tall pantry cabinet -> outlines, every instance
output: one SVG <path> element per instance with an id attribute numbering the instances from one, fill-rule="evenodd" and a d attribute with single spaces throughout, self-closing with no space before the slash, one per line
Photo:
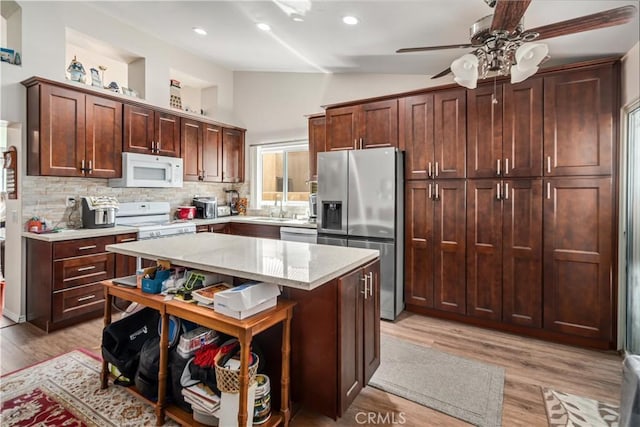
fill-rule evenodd
<path id="1" fill-rule="evenodd" d="M 409 310 L 568 343 L 601 348 L 615 348 L 617 213 L 617 153 L 619 98 L 619 62 L 603 60 L 546 70 L 518 84 L 493 82 L 468 91 L 458 88 L 432 90 L 400 98 L 400 147 L 405 150 L 405 303 Z"/>

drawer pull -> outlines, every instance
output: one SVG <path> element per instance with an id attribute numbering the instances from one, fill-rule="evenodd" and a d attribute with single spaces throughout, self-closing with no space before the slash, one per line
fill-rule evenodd
<path id="1" fill-rule="evenodd" d="M 94 266 L 90 266 L 78 268 L 77 271 L 80 272 L 91 270 L 95 269 L 96 268 L 95 264 Z"/>
<path id="2" fill-rule="evenodd" d="M 77 302 L 81 302 L 93 299 L 97 295 L 93 294 L 91 295 L 90 295 L 83 297 L 77 299 Z"/>
<path id="3" fill-rule="evenodd" d="M 138 240 L 135 238 L 125 238 L 127 239 L 123 239 L 118 242 L 120 243 L 122 243 L 134 241 Z"/>
<path id="4" fill-rule="evenodd" d="M 96 245 L 90 245 L 86 246 L 83 246 L 78 248 L 78 250 L 85 250 L 94 249 L 98 246 Z"/>

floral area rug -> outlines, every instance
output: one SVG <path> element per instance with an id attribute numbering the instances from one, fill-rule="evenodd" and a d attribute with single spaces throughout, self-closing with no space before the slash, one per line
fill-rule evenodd
<path id="1" fill-rule="evenodd" d="M 542 388 L 542 393 L 545 405 L 548 423 L 550 427 L 618 427 L 619 423 L 619 407 L 594 400 L 570 394 Z"/>
<path id="2" fill-rule="evenodd" d="M 0 378 L 0 426 L 144 426 L 155 425 L 156 417 L 152 406 L 129 393 L 122 387 L 111 385 L 105 390 L 100 390 L 100 378 L 101 362 L 97 357 L 80 350 L 75 350 L 4 376 Z"/>

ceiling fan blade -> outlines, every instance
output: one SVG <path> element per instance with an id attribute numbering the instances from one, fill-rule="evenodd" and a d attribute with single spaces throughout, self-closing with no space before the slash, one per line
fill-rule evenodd
<path id="1" fill-rule="evenodd" d="M 449 66 L 448 68 L 437 74 L 431 77 L 431 79 L 436 79 L 444 76 L 450 73 L 451 73 L 451 69 Z"/>
<path id="2" fill-rule="evenodd" d="M 622 7 L 613 9 L 564 21 L 526 30 L 526 32 L 533 32 L 540 33 L 536 40 L 539 40 L 582 32 L 619 25 L 630 22 L 637 12 L 636 7 L 632 5 Z"/>
<path id="3" fill-rule="evenodd" d="M 439 50 L 459 48 L 469 48 L 473 46 L 470 44 L 456 44 L 454 45 L 449 45 L 435 46 L 423 47 L 403 48 L 396 50 L 396 53 L 402 53 L 413 52 L 426 51 Z"/>
<path id="4" fill-rule="evenodd" d="M 494 12 L 491 27 L 491 31 L 497 31 L 504 30 L 510 33 L 514 32 L 521 20 L 531 1 L 532 0 L 498 0 Z"/>

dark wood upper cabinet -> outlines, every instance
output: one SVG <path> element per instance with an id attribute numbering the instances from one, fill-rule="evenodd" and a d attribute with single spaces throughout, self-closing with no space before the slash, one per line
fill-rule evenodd
<path id="1" fill-rule="evenodd" d="M 236 183 L 244 181 L 244 173 L 243 169 L 244 157 L 244 132 L 236 129 L 223 128 L 222 143 L 222 151 L 223 177 L 222 182 Z"/>
<path id="2" fill-rule="evenodd" d="M 152 108 L 137 105 L 125 104 L 124 111 L 124 124 L 125 128 L 124 137 L 124 151 L 146 154 L 155 154 L 174 157 L 180 157 L 180 117 L 166 112 L 157 111 Z"/>
<path id="3" fill-rule="evenodd" d="M 206 182 L 222 182 L 223 162 L 222 131 L 221 127 L 205 123 L 203 124 L 202 135 L 202 180 Z M 239 160 L 243 162 L 243 157 Z"/>
<path id="4" fill-rule="evenodd" d="M 542 272 L 542 184 L 540 179 L 506 180 L 489 179 L 475 180 L 468 180 L 467 207 L 467 315 L 525 326 L 541 327 Z"/>
<path id="5" fill-rule="evenodd" d="M 542 78 L 532 78 L 518 84 L 486 85 L 467 92 L 467 116 L 468 128 L 467 147 L 468 153 L 467 176 L 471 178 L 514 177 L 529 177 L 540 176 L 542 163 Z"/>
<path id="6" fill-rule="evenodd" d="M 403 98 L 403 144 L 406 151 L 405 172 L 405 178 L 409 180 L 416 179 L 465 178 L 466 134 L 466 94 L 464 89 L 450 89 Z"/>
<path id="7" fill-rule="evenodd" d="M 326 151 L 346 150 L 387 147 L 398 147 L 398 99 L 392 99 L 351 106 L 326 109 Z"/>
<path id="8" fill-rule="evenodd" d="M 317 116 L 308 118 L 309 148 L 309 180 L 317 180 L 317 154 L 326 151 L 326 128 L 325 126 L 326 120 L 325 116 Z"/>
<path id="9" fill-rule="evenodd" d="M 29 175 L 111 178 L 121 176 L 122 124 L 122 103 L 57 86 L 32 81 L 27 87 L 28 129 L 28 144 L 27 169 Z"/>
<path id="10" fill-rule="evenodd" d="M 87 166 L 89 170 L 87 176 L 99 178 L 111 178 L 121 176 L 122 162 L 122 103 L 94 96 L 86 95 L 85 114 L 86 130 L 85 134 Z"/>
<path id="11" fill-rule="evenodd" d="M 202 153 L 203 123 L 194 120 L 181 118 L 181 154 L 183 159 L 184 181 L 198 181 L 202 179 Z"/>
<path id="12" fill-rule="evenodd" d="M 612 275 L 612 253 L 615 243 L 612 233 L 614 220 L 613 209 L 612 178 L 608 177 L 586 178 L 557 178 L 545 180 L 544 214 L 544 325 L 546 329 L 566 334 L 596 339 L 611 343 L 615 341 L 613 328 L 614 298 Z"/>
<path id="13" fill-rule="evenodd" d="M 549 176 L 592 175 L 606 175 L 612 173 L 613 146 L 616 132 L 614 125 L 619 110 L 616 106 L 618 89 L 613 75 L 617 64 L 602 67 L 554 74 L 544 78 L 544 175 Z"/>
<path id="14" fill-rule="evenodd" d="M 461 313 L 465 312 L 465 219 L 465 180 L 439 180 L 437 181 L 411 181 L 406 183 L 405 228 L 405 300 L 408 305 Z"/>
<path id="15" fill-rule="evenodd" d="M 222 161 L 223 161 L 221 136 L 222 130 L 219 126 L 212 125 L 194 120 L 181 118 L 181 151 L 184 164 L 184 180 L 189 181 L 222 182 Z"/>
<path id="16" fill-rule="evenodd" d="M 434 160 L 432 178 L 465 178 L 466 140 L 466 91 L 462 89 L 449 89 L 451 90 L 438 91 L 434 93 Z"/>

